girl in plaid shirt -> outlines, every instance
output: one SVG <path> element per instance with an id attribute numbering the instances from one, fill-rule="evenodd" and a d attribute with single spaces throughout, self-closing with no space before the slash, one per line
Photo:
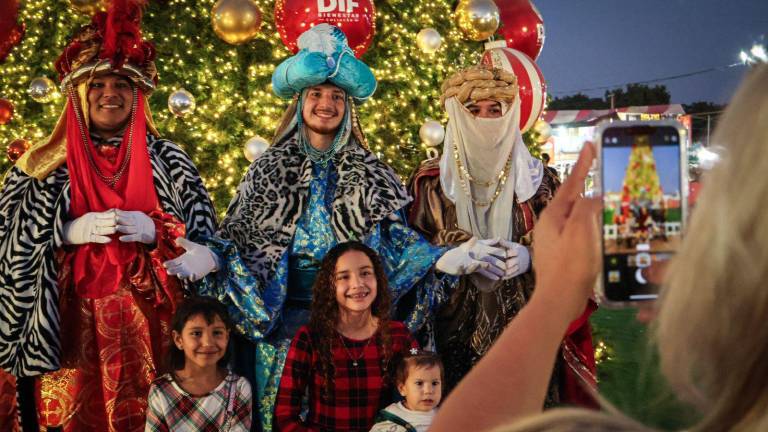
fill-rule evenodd
<path id="1" fill-rule="evenodd" d="M 251 388 L 247 381 L 228 370 L 229 352 L 229 337 L 232 325 L 225 307 L 216 299 L 209 297 L 191 297 L 180 304 L 172 320 L 172 344 L 169 356 L 169 368 L 172 372 L 157 379 L 150 387 L 145 432 L 164 431 L 210 431 L 249 432 L 252 420 Z"/>
<path id="2" fill-rule="evenodd" d="M 377 411 L 387 405 L 392 389 L 392 373 L 398 359 L 411 348 L 419 347 L 403 323 L 389 320 L 391 301 L 384 269 L 376 252 L 360 242 L 346 242 L 331 249 L 323 260 L 313 288 L 313 301 L 309 324 L 300 328 L 291 344 L 280 383 L 275 410 L 275 418 L 280 431 L 368 431 L 373 424 Z M 302 397 L 309 395 L 307 416 L 302 415 Z"/>

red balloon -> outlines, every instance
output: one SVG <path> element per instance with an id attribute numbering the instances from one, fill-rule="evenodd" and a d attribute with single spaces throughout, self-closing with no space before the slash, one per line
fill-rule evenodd
<path id="1" fill-rule="evenodd" d="M 17 45 L 21 40 L 25 31 L 25 24 L 17 24 L 18 4 L 18 0 L 0 0 L 0 62 L 4 61 L 7 56 L 13 47 Z"/>
<path id="2" fill-rule="evenodd" d="M 14 163 L 28 150 L 32 143 L 24 139 L 17 139 L 12 142 L 8 145 L 7 152 L 7 156 L 10 162 Z"/>
<path id="3" fill-rule="evenodd" d="M 11 119 L 13 115 L 13 104 L 9 101 L 5 99 L 0 98 L 0 125 L 4 125 L 8 123 Z"/>
<path id="4" fill-rule="evenodd" d="M 530 0 L 495 0 L 500 12 L 500 19 L 501 23 L 497 33 L 503 36 L 508 47 L 521 51 L 530 57 L 531 59 L 536 60 L 541 52 L 544 43 L 545 33 L 542 16 Z"/>
<path id="5" fill-rule="evenodd" d="M 326 23 L 339 27 L 346 35 L 349 45 L 358 59 L 366 51 L 372 42 L 375 31 L 375 8 L 372 0 L 276 0 L 274 16 L 275 23 L 284 44 L 294 53 L 298 52 L 297 39 L 302 33 L 317 24 Z"/>
<path id="6" fill-rule="evenodd" d="M 509 48 L 493 48 L 483 53 L 482 63 L 506 70 L 515 74 L 518 81 L 520 104 L 520 132 L 525 132 L 532 126 L 542 113 L 546 100 L 546 85 L 543 75 L 534 61 L 525 54 L 520 51 Z"/>

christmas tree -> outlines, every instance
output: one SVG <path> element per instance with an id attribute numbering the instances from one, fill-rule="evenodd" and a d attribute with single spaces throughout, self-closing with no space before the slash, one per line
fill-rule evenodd
<path id="1" fill-rule="evenodd" d="M 287 102 L 273 95 L 270 84 L 272 72 L 277 64 L 292 54 L 281 41 L 273 20 L 275 1 L 255 0 L 263 17 L 259 35 L 243 45 L 230 45 L 216 36 L 211 25 L 211 11 L 215 0 L 158 0 L 149 2 L 143 21 L 143 36 L 155 43 L 158 53 L 159 84 L 150 101 L 155 121 L 162 136 L 180 144 L 193 158 L 219 211 L 224 210 L 249 163 L 243 155 L 244 142 L 258 135 L 270 140 Z M 478 62 L 483 50 L 481 42 L 467 41 L 452 20 L 454 2 L 446 0 L 415 1 L 409 0 L 376 1 L 376 31 L 373 43 L 362 59 L 371 66 L 378 80 L 377 93 L 359 109 L 361 122 L 373 151 L 404 177 L 425 157 L 417 131 L 428 118 L 445 124 L 446 115 L 439 105 L 440 83 L 458 68 Z M 0 142 L 3 146 L 20 137 L 34 142 L 49 134 L 65 102 L 61 95 L 46 103 L 35 102 L 27 93 L 30 80 L 44 75 L 59 84 L 53 64 L 74 31 L 89 22 L 90 17 L 74 10 L 68 1 L 30 0 L 20 4 L 18 20 L 26 25 L 26 35 L 0 65 L 0 96 L 14 105 L 14 117 L 7 125 L 0 125 Z M 196 110 L 182 118 L 174 116 L 167 108 L 168 95 L 183 87 L 195 97 Z M 442 46 L 433 54 L 425 54 L 416 45 L 416 34 L 429 26 L 442 35 Z M 0 170 L 10 169 L 10 162 L 1 157 Z"/>
<path id="2" fill-rule="evenodd" d="M 663 195 L 653 153 L 647 136 L 640 136 L 636 138 L 632 148 L 622 187 L 621 202 L 656 203 L 663 203 Z"/>

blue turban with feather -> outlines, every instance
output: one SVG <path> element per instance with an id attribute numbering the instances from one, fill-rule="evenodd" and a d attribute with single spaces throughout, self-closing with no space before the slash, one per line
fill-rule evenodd
<path id="1" fill-rule="evenodd" d="M 321 23 L 302 33 L 298 39 L 297 44 L 300 50 L 297 54 L 283 61 L 275 70 L 272 76 L 272 82 L 273 90 L 278 97 L 289 99 L 308 87 L 328 82 L 339 87 L 358 102 L 363 102 L 373 95 L 376 89 L 376 80 L 370 68 L 363 62 L 355 58 L 353 51 L 349 48 L 346 36 L 339 28 L 325 23 Z"/>

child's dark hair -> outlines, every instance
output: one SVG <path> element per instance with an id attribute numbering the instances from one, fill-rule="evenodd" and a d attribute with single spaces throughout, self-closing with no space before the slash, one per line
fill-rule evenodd
<path id="1" fill-rule="evenodd" d="M 193 296 L 184 300 L 179 304 L 171 321 L 171 329 L 180 335 L 187 321 L 194 316 L 198 315 L 202 315 L 208 324 L 212 324 L 217 316 L 223 322 L 227 330 L 231 331 L 233 326 L 226 308 L 223 304 L 213 297 L 203 296 Z M 172 341 L 168 354 L 166 367 L 170 371 L 180 370 L 184 368 L 185 364 L 185 354 Z M 223 356 L 217 363 L 219 367 L 226 368 L 229 362 L 231 356 L 229 347 Z"/>
<path id="2" fill-rule="evenodd" d="M 432 351 L 420 350 L 416 350 L 414 354 L 410 352 L 403 356 L 397 367 L 395 378 L 396 385 L 403 385 L 407 379 L 409 370 L 412 367 L 421 368 L 438 366 L 440 370 L 440 374 L 441 380 L 444 380 L 444 368 L 443 363 L 439 355 Z"/>
<path id="3" fill-rule="evenodd" d="M 318 340 L 323 342 L 319 344 L 319 369 L 325 380 L 324 397 L 330 398 L 334 387 L 335 370 L 333 363 L 330 341 L 339 337 L 336 328 L 339 318 L 339 308 L 336 298 L 334 277 L 337 262 L 341 256 L 350 251 L 358 251 L 366 254 L 372 263 L 377 285 L 377 294 L 371 306 L 371 314 L 379 320 L 377 332 L 373 335 L 382 354 L 382 375 L 385 379 L 385 385 L 390 372 L 390 364 L 392 360 L 392 345 L 390 331 L 391 297 L 384 268 L 378 255 L 373 249 L 358 241 L 349 241 L 337 245 L 330 249 L 323 259 L 313 287 L 313 300 L 310 318 L 309 327 L 317 336 Z"/>

